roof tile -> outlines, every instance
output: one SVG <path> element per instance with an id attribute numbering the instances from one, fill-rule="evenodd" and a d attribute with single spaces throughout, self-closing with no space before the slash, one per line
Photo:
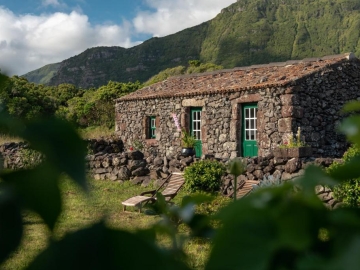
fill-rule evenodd
<path id="1" fill-rule="evenodd" d="M 331 65 L 355 58 L 352 53 L 337 55 L 319 58 L 310 58 L 302 60 L 294 60 L 278 63 L 272 63 L 264 65 L 256 65 L 231 69 L 214 71 L 215 72 L 186 75 L 168 78 L 167 80 L 145 87 L 118 99 L 119 101 L 149 99 L 176 96 L 174 97 L 187 96 L 192 96 L 204 94 L 239 91 L 247 89 L 256 89 L 265 87 L 284 86 L 299 79 L 321 70 Z"/>

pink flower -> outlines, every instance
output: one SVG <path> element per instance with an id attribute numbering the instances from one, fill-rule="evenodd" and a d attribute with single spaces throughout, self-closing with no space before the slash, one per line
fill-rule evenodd
<path id="1" fill-rule="evenodd" d="M 287 145 L 288 143 L 289 142 L 284 142 L 284 145 Z"/>
<path id="2" fill-rule="evenodd" d="M 130 147 L 129 150 L 132 151 L 133 151 L 133 147 Z"/>

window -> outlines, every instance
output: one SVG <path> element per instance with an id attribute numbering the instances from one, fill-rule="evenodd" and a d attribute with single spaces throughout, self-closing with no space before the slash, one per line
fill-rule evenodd
<path id="1" fill-rule="evenodd" d="M 153 139 L 156 138 L 156 117 L 154 116 L 150 116 L 149 119 L 149 138 Z"/>

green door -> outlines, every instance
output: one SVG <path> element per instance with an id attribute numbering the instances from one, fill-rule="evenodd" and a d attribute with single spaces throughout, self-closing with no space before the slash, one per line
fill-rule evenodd
<path id="1" fill-rule="evenodd" d="M 258 148 L 256 139 L 257 129 L 257 104 L 247 104 L 243 106 L 243 110 L 242 135 L 242 142 L 243 156 L 246 157 L 253 157 L 258 155 Z"/>
<path id="2" fill-rule="evenodd" d="M 201 112 L 202 108 L 201 107 L 199 108 L 191 108 L 190 127 L 191 134 L 197 139 L 197 144 L 196 142 L 195 147 L 196 157 L 199 158 L 202 156 L 202 150 L 201 131 Z"/>

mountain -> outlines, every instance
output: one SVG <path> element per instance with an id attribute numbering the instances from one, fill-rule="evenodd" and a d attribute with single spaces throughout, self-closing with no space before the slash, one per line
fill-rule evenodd
<path id="1" fill-rule="evenodd" d="M 33 82 L 35 82 L 41 84 L 48 84 L 53 76 L 56 74 L 59 69 L 61 64 L 60 63 L 56 63 L 54 64 L 50 64 L 46 65 L 43 67 L 30 72 L 22 76 L 25 77 L 26 77 L 28 81 Z"/>
<path id="2" fill-rule="evenodd" d="M 142 82 L 164 69 L 181 65 L 187 65 L 188 60 L 199 59 L 203 62 L 211 62 L 229 68 L 248 65 L 314 57 L 350 52 L 360 56 L 360 0 L 239 0 L 225 9 L 213 19 L 199 25 L 162 38 L 152 38 L 137 46 L 127 49 L 119 47 L 98 47 L 89 49 L 78 55 L 63 61 L 55 66 L 48 65 L 48 72 L 42 68 L 24 75 L 28 79 L 35 82 L 46 81 L 51 85 L 57 85 L 61 83 L 71 83 L 84 88 L 103 85 L 110 80 L 123 82 L 140 80 Z M 37 72 L 38 76 L 34 77 L 33 73 Z"/>

